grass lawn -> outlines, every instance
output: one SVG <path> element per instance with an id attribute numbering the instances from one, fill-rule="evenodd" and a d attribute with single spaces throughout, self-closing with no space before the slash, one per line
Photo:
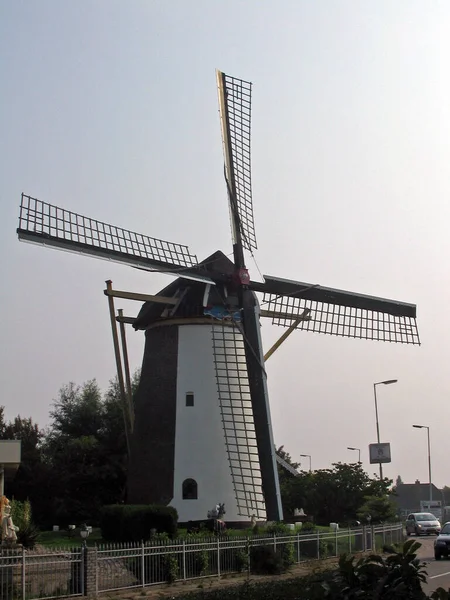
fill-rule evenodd
<path id="1" fill-rule="evenodd" d="M 53 548 L 68 548 L 81 546 L 82 542 L 79 529 L 71 530 L 70 537 L 67 531 L 60 531 L 56 532 L 52 531 L 44 531 L 40 532 L 37 543 L 46 547 Z M 102 542 L 101 533 L 99 528 L 93 528 L 92 534 L 87 538 L 87 546 L 94 546 L 94 545 Z"/>

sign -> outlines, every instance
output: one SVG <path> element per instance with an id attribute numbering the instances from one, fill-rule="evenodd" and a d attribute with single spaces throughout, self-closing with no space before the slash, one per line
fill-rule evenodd
<path id="1" fill-rule="evenodd" d="M 390 443 L 375 443 L 369 445 L 369 450 L 370 464 L 387 463 L 391 463 L 391 456 Z"/>

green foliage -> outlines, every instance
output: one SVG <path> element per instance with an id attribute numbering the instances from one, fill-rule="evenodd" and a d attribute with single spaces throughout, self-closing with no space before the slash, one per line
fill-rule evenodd
<path id="1" fill-rule="evenodd" d="M 361 463 L 353 464 L 334 463 L 332 469 L 325 469 L 312 472 L 303 472 L 297 477 L 281 477 L 280 482 L 283 507 L 286 516 L 293 515 L 294 508 L 303 508 L 306 514 L 314 517 L 314 521 L 320 525 L 327 525 L 331 522 L 344 523 L 355 521 L 358 510 L 364 504 L 366 496 L 387 496 L 392 482 L 388 480 L 371 479 L 363 469 Z"/>
<path id="2" fill-rule="evenodd" d="M 39 529 L 34 525 L 32 521 L 31 504 L 29 500 L 24 501 L 20 501 L 13 499 L 11 502 L 11 515 L 15 526 L 19 528 L 17 532 L 17 542 L 26 548 L 31 549 L 35 547 L 39 534 Z"/>
<path id="3" fill-rule="evenodd" d="M 291 535 L 292 533 L 291 529 L 285 524 L 281 522 L 271 522 L 264 526 L 260 526 L 259 531 L 260 533 L 265 534 L 274 535 L 272 534 L 281 535 Z"/>
<path id="4" fill-rule="evenodd" d="M 405 543 L 401 551 L 392 553 L 386 557 L 374 554 L 358 559 L 353 556 L 341 556 L 337 573 L 323 585 L 316 582 L 311 586 L 311 592 L 315 593 L 317 598 L 342 598 L 342 600 L 364 599 L 391 600 L 419 600 L 427 597 L 422 590 L 422 583 L 426 582 L 425 564 L 418 560 L 416 552 L 421 544 L 411 539 Z M 320 590 L 323 595 L 317 595 Z"/>
<path id="5" fill-rule="evenodd" d="M 387 496 L 366 496 L 364 499 L 364 503 L 359 509 L 357 513 L 358 517 L 361 521 L 366 521 L 367 515 L 371 515 L 371 523 L 378 523 L 392 521 L 396 519 L 396 508 L 391 499 Z"/>
<path id="6" fill-rule="evenodd" d="M 165 577 L 166 581 L 170 584 L 175 582 L 178 577 L 179 571 L 178 561 L 176 556 L 172 554 L 169 554 L 164 557 L 164 567 Z"/>
<path id="7" fill-rule="evenodd" d="M 207 574 L 209 567 L 209 553 L 205 550 L 202 551 L 197 553 L 196 554 L 196 561 L 198 570 L 200 575 L 204 575 Z"/>
<path id="8" fill-rule="evenodd" d="M 269 575 L 279 574 L 279 573 L 283 572 L 284 568 L 283 562 L 281 557 L 274 549 L 271 545 L 265 545 L 263 546 L 255 546 L 250 549 L 250 560 L 251 572 L 256 574 Z"/>
<path id="9" fill-rule="evenodd" d="M 248 571 L 249 565 L 249 555 L 248 551 L 244 550 L 240 550 L 235 554 L 236 566 L 236 567 L 239 573 L 240 572 Z"/>
<path id="10" fill-rule="evenodd" d="M 282 544 L 280 553 L 283 564 L 284 569 L 288 569 L 290 567 L 295 564 L 295 549 L 293 540 Z"/>
<path id="11" fill-rule="evenodd" d="M 173 537 L 176 533 L 177 529 L 177 511 L 172 507 L 152 505 L 110 505 L 103 507 L 101 514 L 101 519 L 100 524 L 103 540 L 108 541 L 125 542 L 147 540 L 151 538 L 153 528 L 158 533 L 166 533 Z"/>
<path id="12" fill-rule="evenodd" d="M 62 527 L 83 522 L 93 525 L 98 525 L 101 507 L 106 504 L 123 502 L 125 494 L 127 463 L 126 439 L 121 398 L 116 381 L 111 381 L 108 389 L 103 398 L 95 379 L 80 386 L 71 383 L 62 387 L 51 411 L 52 422 L 42 445 L 42 458 L 48 470 L 47 487 L 52 488 L 52 499 L 45 498 L 49 506 L 48 515 L 43 516 L 44 523 L 49 526 L 56 524 Z M 137 388 L 139 373 L 133 376 L 133 388 Z"/>

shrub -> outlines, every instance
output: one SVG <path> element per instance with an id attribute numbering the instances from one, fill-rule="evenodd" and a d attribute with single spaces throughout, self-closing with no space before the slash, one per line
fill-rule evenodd
<path id="1" fill-rule="evenodd" d="M 31 505 L 28 500 L 23 501 L 11 500 L 11 515 L 15 526 L 19 528 L 17 532 L 17 542 L 26 548 L 31 549 L 35 547 L 39 534 L 39 530 L 32 521 Z"/>
<path id="2" fill-rule="evenodd" d="M 276 552 L 272 546 L 257 546 L 250 549 L 250 558 L 251 572 L 257 574 L 265 574 L 269 575 L 281 573 L 284 569 L 282 557 Z"/>
<path id="3" fill-rule="evenodd" d="M 295 552 L 294 541 L 289 541 L 291 542 L 284 543 L 281 548 L 280 554 L 284 569 L 287 569 L 295 563 Z"/>
<path id="4" fill-rule="evenodd" d="M 238 572 L 243 572 L 248 570 L 249 564 L 249 556 L 247 551 L 242 549 L 236 553 L 235 557 L 236 565 Z"/>
<path id="5" fill-rule="evenodd" d="M 204 550 L 198 553 L 197 552 L 196 561 L 198 570 L 200 575 L 204 575 L 208 573 L 207 572 L 209 567 L 209 556 L 208 551 Z"/>
<path id="6" fill-rule="evenodd" d="M 292 530 L 285 524 L 281 522 L 274 522 L 268 524 L 265 528 L 261 528 L 263 532 L 268 534 L 285 535 L 292 535 Z"/>
<path id="7" fill-rule="evenodd" d="M 106 506 L 102 509 L 101 520 L 100 524 L 102 537 L 105 541 L 134 542 L 151 539 L 153 528 L 158 534 L 165 533 L 172 537 L 176 535 L 177 527 L 177 511 L 172 507 L 152 505 L 111 505 Z"/>
<path id="8" fill-rule="evenodd" d="M 174 583 L 178 577 L 179 570 L 177 557 L 173 554 L 165 555 L 164 562 L 165 578 L 168 583 Z"/>

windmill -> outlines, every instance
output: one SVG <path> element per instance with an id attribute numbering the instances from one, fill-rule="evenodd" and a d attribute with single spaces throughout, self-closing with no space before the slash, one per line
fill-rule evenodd
<path id="1" fill-rule="evenodd" d="M 119 324 L 131 323 L 135 329 L 145 331 L 146 338 L 140 385 L 134 406 L 130 406 L 131 421 L 128 501 L 135 503 L 157 502 L 176 506 L 181 522 L 205 518 L 207 511 L 218 502 L 225 502 L 228 521 L 249 520 L 252 515 L 270 520 L 282 520 L 282 512 L 264 361 L 294 329 L 339 336 L 419 345 L 415 305 L 264 275 L 262 281 L 252 281 L 246 268 L 245 251 L 252 253 L 257 248 L 253 215 L 250 149 L 252 84 L 216 71 L 225 167 L 224 171 L 229 203 L 233 248 L 233 261 L 219 251 L 199 262 L 186 246 L 156 239 L 88 218 L 22 194 L 18 233 L 20 240 L 118 262 L 143 270 L 167 273 L 178 277 L 159 293 L 151 296 L 114 291 L 108 284 L 107 295 L 144 301 L 137 318 L 118 316 Z M 279 340 L 264 357 L 260 333 L 261 316 L 286 329 Z M 261 306 L 256 295 L 262 295 Z"/>

